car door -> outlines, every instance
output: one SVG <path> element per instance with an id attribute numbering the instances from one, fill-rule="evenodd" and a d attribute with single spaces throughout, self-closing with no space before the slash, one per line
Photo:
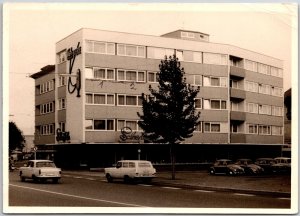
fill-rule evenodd
<path id="1" fill-rule="evenodd" d="M 32 177 L 33 170 L 34 166 L 34 162 L 33 161 L 29 161 L 26 167 L 25 166 L 22 172 L 23 176 L 26 177 Z"/>

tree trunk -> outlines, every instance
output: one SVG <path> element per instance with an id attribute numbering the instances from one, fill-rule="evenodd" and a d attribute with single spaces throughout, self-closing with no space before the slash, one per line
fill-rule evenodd
<path id="1" fill-rule="evenodd" d="M 172 180 L 175 180 L 175 145 L 176 144 L 172 143 L 170 145 L 170 157 L 171 161 L 172 173 Z"/>

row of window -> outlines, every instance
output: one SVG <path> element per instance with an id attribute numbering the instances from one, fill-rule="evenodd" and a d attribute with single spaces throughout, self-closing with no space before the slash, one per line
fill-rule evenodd
<path id="1" fill-rule="evenodd" d="M 36 127 L 36 133 L 40 135 L 54 135 L 55 133 L 55 124 L 53 123 L 49 124 L 48 124 L 37 126 Z M 59 125 L 58 125 L 62 132 L 66 131 L 65 130 L 65 122 L 59 122 Z"/>
<path id="2" fill-rule="evenodd" d="M 139 95 L 135 95 L 117 94 L 117 101 L 115 102 L 115 94 L 103 93 L 86 93 L 86 104 L 114 105 L 116 104 L 119 106 L 137 106 L 142 107 L 142 97 Z M 261 105 L 254 103 L 247 103 L 246 111 L 252 113 L 264 114 L 278 116 L 283 116 L 283 108 L 275 106 L 267 105 Z M 220 99 L 209 99 L 195 98 L 195 108 L 200 109 L 204 108 L 205 109 L 227 110 L 227 101 Z M 244 111 L 240 107 L 240 103 L 231 102 L 231 107 L 232 111 Z M 203 100 L 203 106 L 201 105 Z"/>
<path id="3" fill-rule="evenodd" d="M 181 50 L 177 50 L 168 48 L 150 47 L 135 45 L 121 44 L 117 44 L 117 49 L 115 52 L 115 44 L 113 43 L 102 42 L 92 41 L 86 41 L 87 48 L 87 52 L 91 52 L 103 54 L 118 55 L 125 56 L 139 57 L 143 58 L 148 57 L 146 58 L 163 59 L 165 55 L 169 56 L 175 54 L 180 61 L 194 62 L 208 64 L 227 65 L 227 55 L 223 54 L 213 53 L 208 53 L 193 51 Z M 283 70 L 279 68 L 245 59 L 244 62 L 244 69 L 268 75 L 279 77 L 283 77 Z M 243 60 L 238 61 L 238 65 L 236 61 L 233 62 L 230 58 L 230 65 L 242 67 Z M 195 33 L 186 32 L 182 32 L 182 37 L 193 38 L 188 36 L 191 36 Z"/>
<path id="4" fill-rule="evenodd" d="M 268 135 L 283 135 L 283 127 L 279 126 L 264 125 L 252 124 L 247 124 L 247 133 L 251 134 Z"/>
<path id="5" fill-rule="evenodd" d="M 245 59 L 245 67 L 243 67 L 247 70 L 260 73 L 277 77 L 283 77 L 283 70 L 279 68 L 275 67 L 260 63 L 252 61 Z"/>
<path id="6" fill-rule="evenodd" d="M 39 108 L 40 114 L 44 114 L 51 113 L 55 111 L 55 104 L 54 102 L 50 102 L 48 103 L 39 105 L 37 108 Z"/>
<path id="7" fill-rule="evenodd" d="M 254 113 L 270 115 L 277 116 L 283 116 L 284 112 L 282 107 L 267 105 L 260 105 L 256 103 L 247 103 L 247 112 Z"/>
<path id="8" fill-rule="evenodd" d="M 55 125 L 53 124 L 47 124 L 45 125 L 37 126 L 36 129 L 38 134 L 41 135 L 54 135 L 55 133 Z"/>
<path id="9" fill-rule="evenodd" d="M 112 119 L 87 119 L 85 122 L 85 129 L 88 130 L 111 131 L 115 131 L 115 120 L 117 123 L 116 127 L 118 132 L 124 127 L 130 127 L 134 131 L 142 131 L 138 124 L 138 120 L 124 120 L 116 119 L 118 120 Z M 283 135 L 283 127 L 279 126 L 264 125 L 252 124 L 247 124 L 247 133 L 251 134 L 270 135 Z M 195 127 L 195 132 L 214 133 L 227 133 L 228 131 L 227 122 L 199 122 L 201 123 Z M 241 130 L 235 129 L 232 124 L 231 128 L 233 133 L 238 132 L 242 132 Z"/>
<path id="10" fill-rule="evenodd" d="M 115 80 L 115 72 L 116 70 L 117 81 L 143 82 L 146 82 L 146 71 L 129 70 L 121 69 L 103 68 L 96 67 L 92 68 L 86 68 L 85 70 L 85 74 L 87 79 L 113 80 Z M 198 75 L 187 75 L 187 82 L 193 85 L 199 86 L 203 85 L 203 86 L 226 87 L 227 87 L 227 77 L 206 76 Z M 148 72 L 147 81 L 151 83 L 157 83 L 157 72 L 149 71 Z"/>
<path id="11" fill-rule="evenodd" d="M 261 84 L 255 82 L 245 81 L 245 91 L 249 91 L 252 92 L 265 94 L 269 95 L 282 97 L 283 95 L 283 89 L 281 88 L 269 85 Z"/>
<path id="12" fill-rule="evenodd" d="M 44 114 L 51 113 L 55 111 L 55 102 L 48 102 L 50 103 L 41 104 L 37 106 L 38 111 L 39 109 L 40 114 Z M 59 99 L 58 100 L 58 110 L 62 110 L 66 108 L 66 100 L 65 98 L 61 98 Z"/>
<path id="13" fill-rule="evenodd" d="M 55 84 L 54 80 L 49 80 L 51 81 L 48 81 L 37 86 L 36 87 L 37 91 L 39 94 L 43 94 L 54 90 L 55 88 Z"/>

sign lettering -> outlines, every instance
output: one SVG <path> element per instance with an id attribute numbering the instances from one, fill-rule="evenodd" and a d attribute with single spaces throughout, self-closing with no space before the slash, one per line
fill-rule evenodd
<path id="1" fill-rule="evenodd" d="M 135 131 L 131 131 L 133 130 L 129 127 L 123 127 L 121 130 L 121 134 L 119 138 L 120 138 L 120 142 L 132 141 L 136 141 L 141 142 L 139 141 L 143 140 L 143 135 L 142 133 L 138 133 Z"/>

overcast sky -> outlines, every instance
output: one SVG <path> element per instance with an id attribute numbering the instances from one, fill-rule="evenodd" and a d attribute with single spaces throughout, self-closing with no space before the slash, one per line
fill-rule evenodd
<path id="1" fill-rule="evenodd" d="M 192 4 L 181 4 L 177 3 L 165 4 L 145 4 L 141 3 L 119 4 L 95 4 L 91 3 L 79 4 L 27 4 L 6 5 L 3 12 L 4 16 L 4 49 L 3 54 L 4 58 L 4 84 L 10 83 L 6 87 L 9 100 L 8 110 L 9 120 L 15 121 L 17 125 L 25 135 L 34 134 L 34 80 L 28 76 L 37 72 L 43 67 L 49 64 L 55 64 L 55 43 L 65 37 L 81 28 L 90 28 L 158 36 L 179 29 L 199 31 L 210 35 L 210 42 L 229 44 L 284 60 L 284 90 L 290 89 L 291 85 L 292 55 L 292 47 L 298 48 L 292 39 L 293 35 L 297 37 L 297 5 L 285 4 Z M 294 84 L 298 81 L 294 79 Z M 3 100 L 5 105 L 7 101 Z"/>

